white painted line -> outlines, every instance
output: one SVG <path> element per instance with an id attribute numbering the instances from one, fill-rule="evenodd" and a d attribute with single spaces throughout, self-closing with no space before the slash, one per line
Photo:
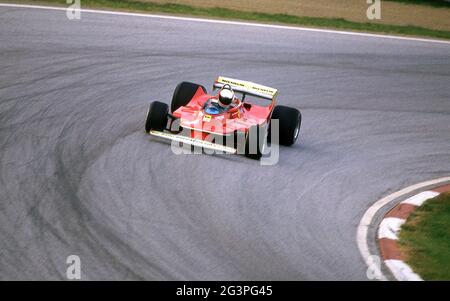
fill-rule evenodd
<path id="1" fill-rule="evenodd" d="M 385 260 L 384 262 L 392 272 L 397 280 L 402 281 L 423 281 L 421 277 L 412 271 L 412 270 L 407 264 L 400 260 Z"/>
<path id="2" fill-rule="evenodd" d="M 409 41 L 433 43 L 445 44 L 450 45 L 450 41 L 434 39 L 406 37 L 401 36 L 364 33 L 356 32 L 313 28 L 277 25 L 235 21 L 218 20 L 212 19 L 187 17 L 183 17 L 153 14 L 133 13 L 113 11 L 86 9 L 80 9 L 81 12 L 86 13 L 90 13 L 110 15 L 126 16 L 163 19 L 177 20 L 193 22 L 197 22 L 221 24 L 256 27 L 276 29 L 291 30 L 314 32 L 326 33 L 376 38 L 395 39 Z M 58 7 L 20 4 L 0 3 L 0 7 L 22 8 L 35 9 L 66 11 L 66 7 Z"/>
<path id="3" fill-rule="evenodd" d="M 423 203 L 429 199 L 433 198 L 439 195 L 440 194 L 439 192 L 431 191 L 425 191 L 406 199 L 407 200 L 400 202 L 403 204 L 407 204 L 414 205 L 418 207 L 422 205 Z"/>
<path id="4" fill-rule="evenodd" d="M 393 193 L 379 200 L 369 207 L 363 216 L 358 226 L 357 231 L 356 238 L 358 247 L 361 255 L 367 266 L 374 269 L 371 259 L 375 254 L 371 254 L 368 244 L 368 230 L 371 224 L 373 219 L 378 211 L 383 207 L 389 203 L 402 196 L 410 193 L 414 191 L 428 186 L 442 184 L 440 183 L 450 182 L 450 177 L 445 177 L 436 179 L 415 184 Z M 386 277 L 382 274 L 381 269 L 377 268 L 375 272 L 379 272 L 379 275 L 381 275 L 381 280 L 386 280 Z"/>
<path id="5" fill-rule="evenodd" d="M 389 218 L 384 218 L 380 224 L 378 231 L 378 239 L 385 238 L 394 240 L 398 240 L 398 233 L 401 227 L 405 222 L 407 220 L 393 217 L 387 217 Z"/>

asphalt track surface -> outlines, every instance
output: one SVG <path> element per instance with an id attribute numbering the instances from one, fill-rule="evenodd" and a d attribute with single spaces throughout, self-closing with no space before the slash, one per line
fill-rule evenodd
<path id="1" fill-rule="evenodd" d="M 355 236 L 358 223 L 367 208 L 380 197 L 413 183 L 450 174 L 450 46 L 444 44 L 242 26 L 83 13 L 81 21 L 68 21 L 64 12 L 0 7 L 0 280 L 40 279 L 66 279 L 66 256 L 75 254 L 81 257 L 82 280 L 144 279 L 154 280 L 366 280 L 366 267 L 358 251 Z M 184 79 L 210 86 L 217 74 L 246 79 L 276 87 L 280 90 L 279 103 L 301 109 L 304 119 L 299 143 L 290 148 L 282 147 L 278 165 L 264 166 L 242 157 L 218 155 L 174 155 L 167 143 L 159 142 L 144 133 L 143 125 L 149 102 L 157 100 L 169 103 L 175 85 Z"/>

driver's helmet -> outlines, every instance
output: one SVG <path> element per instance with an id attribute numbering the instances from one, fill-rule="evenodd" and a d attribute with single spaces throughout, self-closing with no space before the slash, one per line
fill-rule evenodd
<path id="1" fill-rule="evenodd" d="M 235 96 L 234 92 L 231 87 L 231 86 L 227 84 L 223 86 L 219 93 L 219 98 L 218 96 L 219 102 L 219 103 L 222 107 L 226 107 L 230 105 L 233 101 Z"/>

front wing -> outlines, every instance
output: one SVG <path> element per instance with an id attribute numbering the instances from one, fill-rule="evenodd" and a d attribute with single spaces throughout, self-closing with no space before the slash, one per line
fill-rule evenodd
<path id="1" fill-rule="evenodd" d="M 191 145 L 204 148 L 223 152 L 233 154 L 237 154 L 237 149 L 230 147 L 199 139 L 188 137 L 182 135 L 178 135 L 159 131 L 151 130 L 150 133 L 152 135 L 158 137 Z"/>

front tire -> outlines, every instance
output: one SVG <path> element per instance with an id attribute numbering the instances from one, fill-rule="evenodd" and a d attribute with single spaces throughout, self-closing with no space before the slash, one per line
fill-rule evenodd
<path id="1" fill-rule="evenodd" d="M 301 124 L 302 117 L 300 111 L 294 108 L 289 107 L 285 106 L 276 106 L 272 115 L 271 119 L 279 119 L 279 145 L 289 146 L 293 145 L 296 141 L 299 135 Z M 269 135 L 271 141 L 271 135 L 272 130 L 270 128 Z"/>
<path id="2" fill-rule="evenodd" d="M 183 82 L 179 84 L 178 84 L 174 91 L 174 92 L 171 104 L 171 111 L 172 113 L 182 106 L 184 106 L 188 104 L 191 100 L 199 88 L 201 88 L 205 94 L 206 93 L 207 93 L 205 88 L 202 86 L 194 83 L 188 82 Z"/>
<path id="3" fill-rule="evenodd" d="M 245 156 L 252 159 L 256 160 L 260 160 L 262 156 L 263 147 L 264 147 L 266 140 L 266 136 L 265 136 L 263 131 L 267 129 L 266 127 L 258 126 L 252 126 L 248 131 L 245 143 Z"/>
<path id="4" fill-rule="evenodd" d="M 166 128 L 166 127 L 168 119 L 168 111 L 169 109 L 168 104 L 156 101 L 150 104 L 149 110 L 147 116 L 145 127 L 145 130 L 148 134 L 151 130 L 162 131 Z"/>

